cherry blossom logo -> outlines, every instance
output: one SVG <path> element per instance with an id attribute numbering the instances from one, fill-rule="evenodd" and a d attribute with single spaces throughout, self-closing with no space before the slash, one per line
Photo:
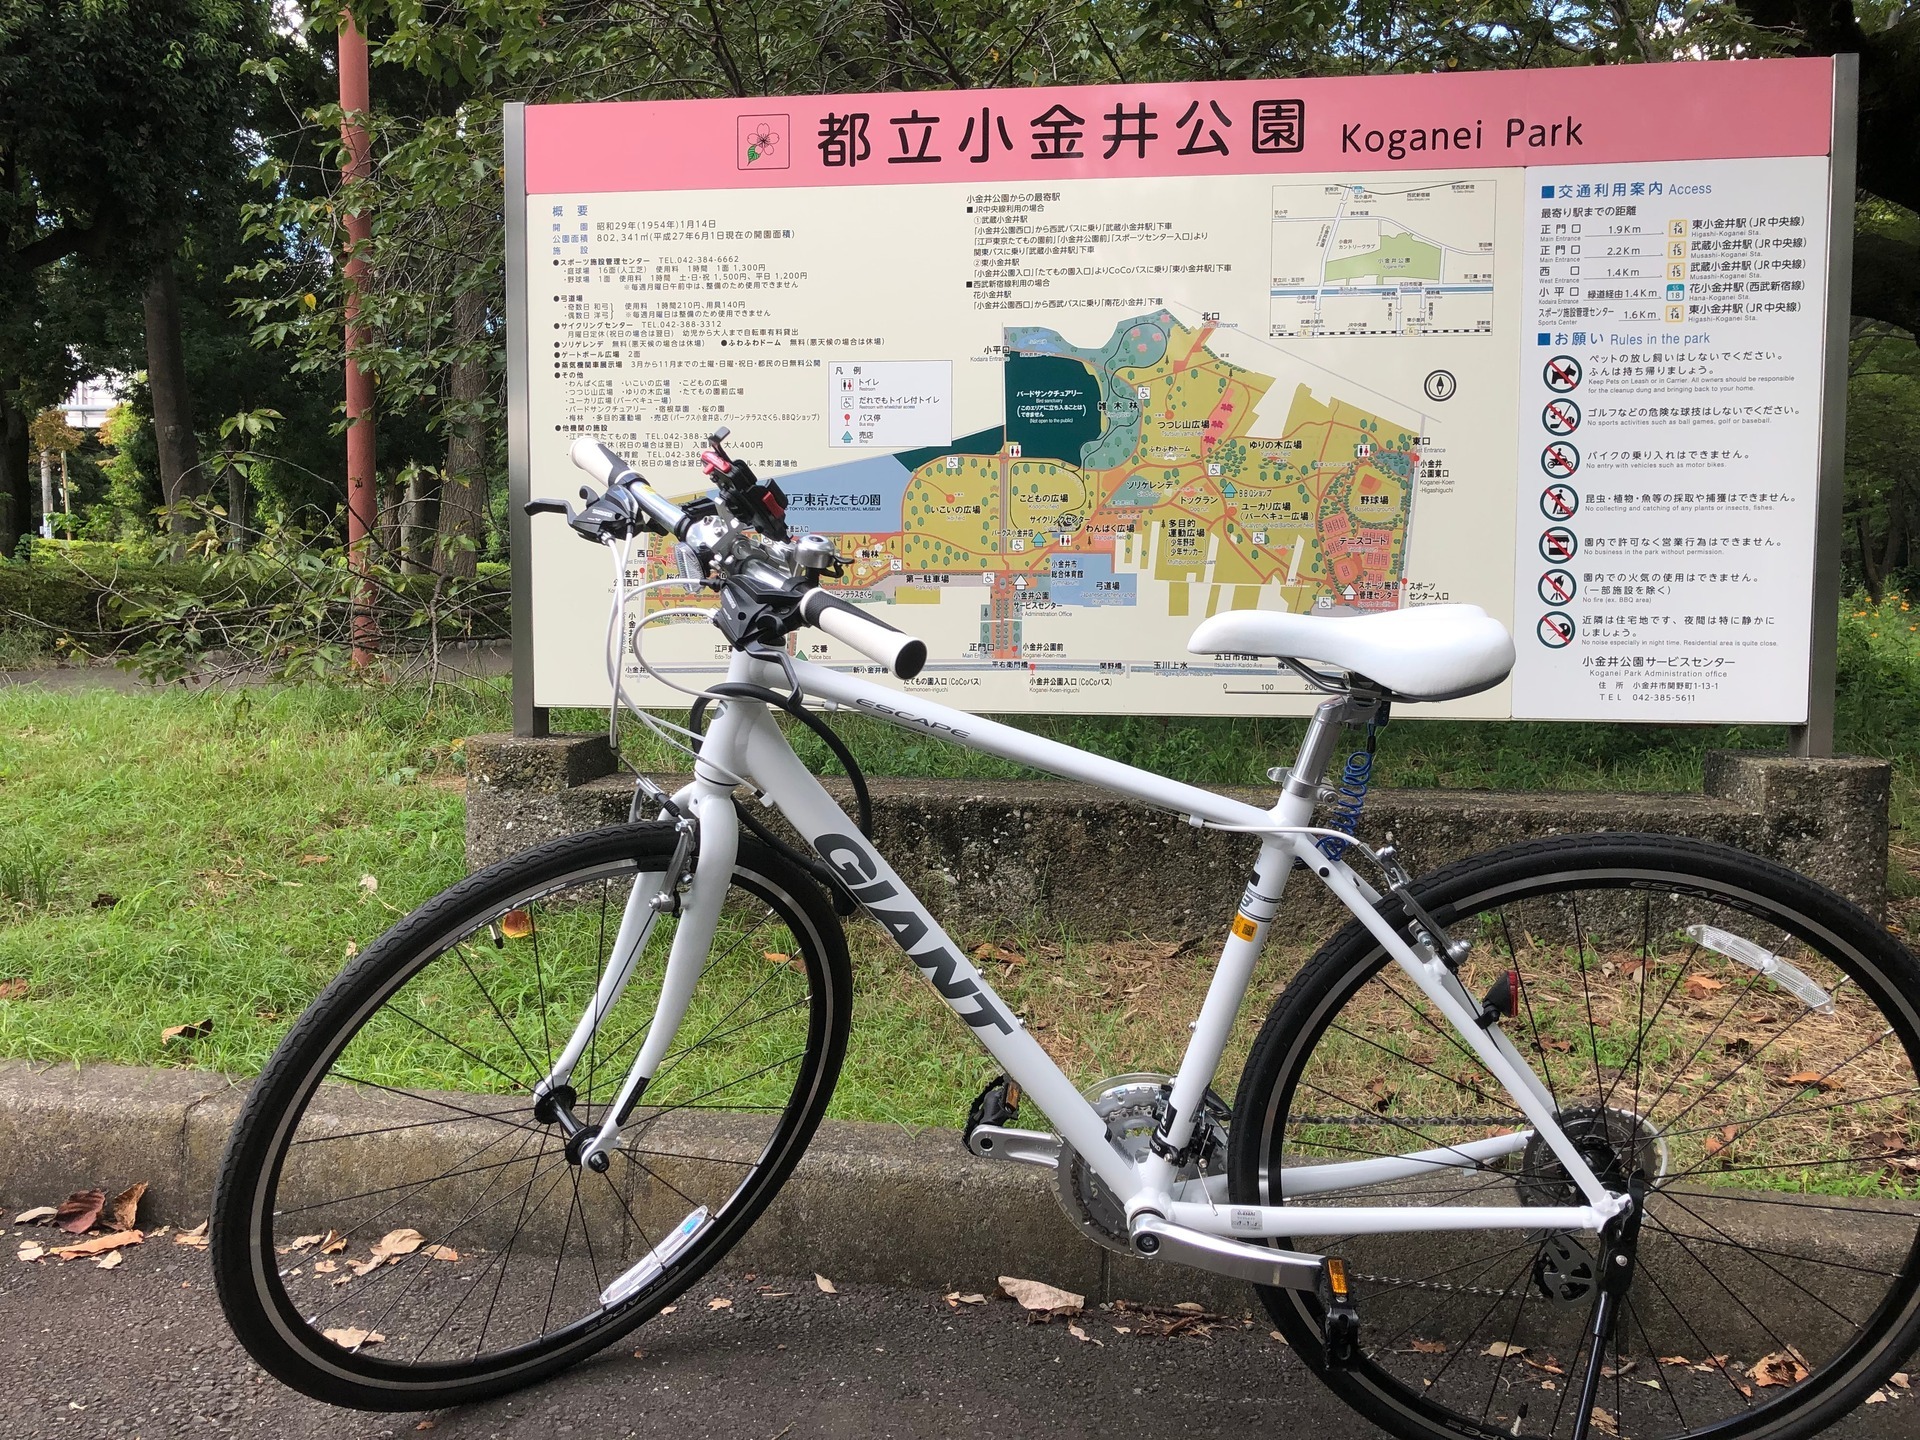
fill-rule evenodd
<path id="1" fill-rule="evenodd" d="M 738 117 L 737 127 L 737 167 L 742 170 L 784 169 L 790 167 L 790 117 L 786 115 L 752 115 Z"/>

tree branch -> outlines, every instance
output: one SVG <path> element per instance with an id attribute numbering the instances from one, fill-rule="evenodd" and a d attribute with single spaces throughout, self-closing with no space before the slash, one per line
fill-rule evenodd
<path id="1" fill-rule="evenodd" d="M 1920 338 L 1920 246 L 1869 230 L 1855 235 L 1851 306 L 1853 314 L 1888 323 Z"/>

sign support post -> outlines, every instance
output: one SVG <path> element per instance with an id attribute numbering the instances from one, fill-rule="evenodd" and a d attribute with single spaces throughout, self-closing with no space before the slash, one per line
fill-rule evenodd
<path id="1" fill-rule="evenodd" d="M 518 737 L 545 737 L 549 732 L 548 710 L 534 703 L 532 648 L 533 565 L 531 559 L 531 525 L 523 507 L 531 497 L 529 477 L 530 437 L 527 312 L 528 256 L 525 157 L 525 106 L 517 101 L 502 107 L 505 206 L 505 259 L 507 290 L 507 327 L 509 539 L 511 562 L 511 643 L 513 732 Z"/>
<path id="2" fill-rule="evenodd" d="M 1822 446 L 1817 496 L 1811 627 L 1808 721 L 1790 730 L 1790 752 L 1806 759 L 1834 754 L 1837 668 L 1837 639 L 1851 315 L 1851 285 L 1855 204 L 1858 94 L 1858 55 L 1841 55 L 1834 58 L 1833 119 L 1830 158 L 1830 210 Z"/>

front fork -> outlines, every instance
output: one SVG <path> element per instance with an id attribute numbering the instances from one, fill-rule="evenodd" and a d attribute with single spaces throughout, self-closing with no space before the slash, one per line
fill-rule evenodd
<path id="1" fill-rule="evenodd" d="M 535 1115 L 542 1123 L 558 1123 L 566 1137 L 568 1158 L 599 1173 L 608 1170 L 623 1125 L 630 1119 L 678 1033 L 707 960 L 737 858 L 738 822 L 729 787 L 714 779 L 700 778 L 683 794 L 674 855 L 667 870 L 636 874 L 616 937 L 589 1008 L 582 1014 L 552 1070 L 535 1088 Z M 597 1128 L 582 1123 L 572 1111 L 578 1096 L 571 1082 L 576 1066 L 590 1050 L 603 1018 L 612 1012 L 629 982 L 661 913 L 679 914 L 658 997 L 641 1046 L 614 1101 Z M 690 858 L 694 860 L 691 884 L 682 889 Z"/>

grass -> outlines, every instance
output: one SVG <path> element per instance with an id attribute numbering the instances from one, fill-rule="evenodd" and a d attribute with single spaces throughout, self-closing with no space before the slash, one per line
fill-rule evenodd
<path id="1" fill-rule="evenodd" d="M 49 1061 L 105 1060 L 251 1071 L 348 953 L 463 874 L 462 737 L 508 727 L 505 695 L 442 688 L 429 710 L 417 690 L 312 686 L 217 693 L 0 690 L 0 981 L 26 980 L 25 997 L 0 1001 L 0 1054 Z M 1173 1065 L 1210 969 L 1210 955 L 1167 955 L 1147 944 L 1078 945 L 1070 935 L 963 936 L 1000 945 L 988 973 L 1078 1078 Z M 1384 784 L 1464 787 L 1669 790 L 1697 787 L 1705 752 L 1719 746 L 1779 747 L 1780 731 L 1398 721 L 1382 739 L 1378 774 Z M 957 1123 L 990 1064 L 912 972 L 856 930 L 857 1026 L 835 1113 L 912 1125 Z M 1877 607 L 1856 606 L 1841 619 L 1841 748 L 1896 760 L 1895 824 L 1913 816 L 1920 740 L 1920 620 L 1897 598 Z M 1259 784 L 1299 738 L 1298 722 L 1213 719 L 1038 717 L 1020 722 L 1039 732 L 1201 784 Z M 841 728 L 871 774 L 985 777 L 1019 774 L 1012 766 L 849 717 Z M 628 753 L 640 766 L 679 769 L 681 757 L 636 728 Z M 1276 951 L 1265 962 L 1255 993 L 1270 996 L 1300 955 Z M 162 1028 L 213 1018 L 212 1034 L 187 1043 L 161 1041 Z M 591 730 L 605 717 L 562 711 L 556 729 Z M 1907 867 L 1896 865 L 1897 889 L 1912 892 Z M 1242 1035 L 1221 1074 L 1236 1074 Z"/>

